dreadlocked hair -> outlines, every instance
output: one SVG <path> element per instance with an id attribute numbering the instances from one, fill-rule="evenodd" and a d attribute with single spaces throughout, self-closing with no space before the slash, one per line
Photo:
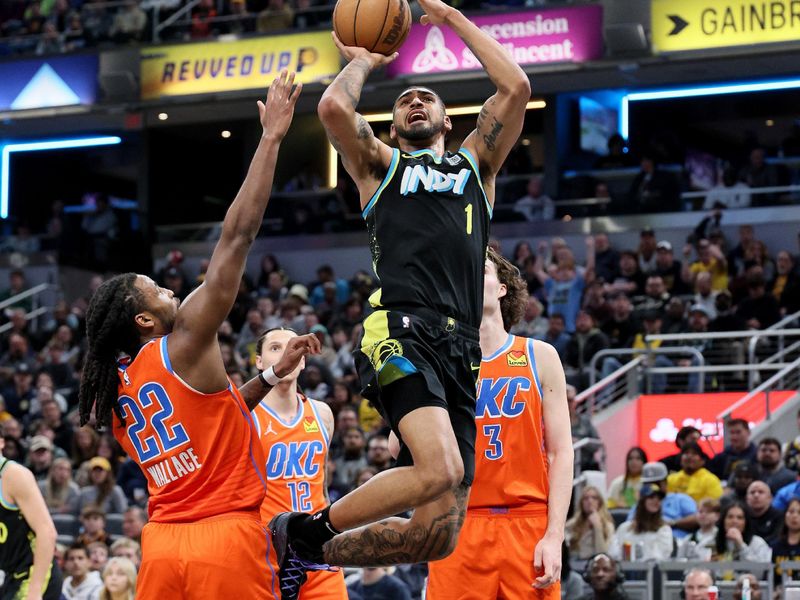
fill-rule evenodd
<path id="1" fill-rule="evenodd" d="M 487 257 L 495 264 L 498 281 L 507 287 L 506 295 L 499 299 L 504 328 L 507 332 L 512 327 L 517 324 L 524 314 L 528 298 L 527 284 L 520 274 L 520 270 L 492 248 L 488 248 Z"/>
<path id="2" fill-rule="evenodd" d="M 139 347 L 140 337 L 134 321 L 135 316 L 143 307 L 144 301 L 142 293 L 135 285 L 137 273 L 126 273 L 114 277 L 103 283 L 94 294 L 87 309 L 86 328 L 88 345 L 79 394 L 79 410 L 81 427 L 88 422 L 94 405 L 97 427 L 111 425 L 111 410 L 124 422 L 118 403 L 118 356 L 123 353 L 134 357 Z"/>

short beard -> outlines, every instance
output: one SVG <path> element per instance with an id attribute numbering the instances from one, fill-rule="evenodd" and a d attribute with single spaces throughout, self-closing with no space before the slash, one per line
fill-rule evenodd
<path id="1" fill-rule="evenodd" d="M 397 125 L 395 125 L 398 137 L 414 142 L 423 141 L 430 139 L 443 131 L 443 124 L 437 125 L 429 122 L 428 124 L 423 127 L 412 129 L 414 130 L 406 129 Z"/>

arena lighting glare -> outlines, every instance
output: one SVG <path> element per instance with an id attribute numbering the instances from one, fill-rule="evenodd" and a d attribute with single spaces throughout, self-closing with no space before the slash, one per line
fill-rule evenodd
<path id="1" fill-rule="evenodd" d="M 751 83 L 736 83 L 687 88 L 681 88 L 631 93 L 622 97 L 620 109 L 620 134 L 628 140 L 629 128 L 629 103 L 639 101 L 658 100 L 747 93 L 766 91 L 776 91 L 800 88 L 800 79 L 793 79 Z"/>
<path id="2" fill-rule="evenodd" d="M 1 146 L 0 157 L 0 218 L 4 219 L 8 218 L 9 207 L 10 173 L 10 158 L 12 153 L 81 148 L 119 144 L 122 140 L 117 136 L 104 136 L 102 137 L 74 138 L 34 142 L 5 144 Z"/>
<path id="3" fill-rule="evenodd" d="M 338 166 L 337 153 L 333 146 L 329 144 L 328 167 L 328 187 L 333 188 L 337 187 L 338 177 Z M 469 105 L 467 106 L 447 107 L 447 116 L 478 115 L 483 105 Z M 362 116 L 369 122 L 388 122 L 392 120 L 393 116 L 392 112 L 365 114 Z M 543 109 L 546 107 L 546 102 L 542 100 L 532 100 L 527 103 L 526 110 Z"/>

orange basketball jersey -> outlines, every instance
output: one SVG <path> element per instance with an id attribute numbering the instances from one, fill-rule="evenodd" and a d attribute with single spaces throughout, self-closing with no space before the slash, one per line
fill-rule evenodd
<path id="1" fill-rule="evenodd" d="M 125 421 L 124 425 L 114 416 L 113 433 L 126 452 L 139 464 L 148 480 L 150 520 L 156 522 L 190 522 L 231 512 L 258 511 L 265 493 L 266 481 L 263 472 L 263 455 L 251 417 L 237 389 L 230 382 L 227 390 L 205 395 L 190 387 L 173 371 L 167 350 L 168 335 L 145 344 L 131 364 L 119 364 L 119 406 Z"/>
<path id="2" fill-rule="evenodd" d="M 545 448 L 541 386 L 536 367 L 533 349 L 533 340 L 509 335 L 506 343 L 491 356 L 483 358 L 480 370 L 476 409 L 477 438 L 476 443 L 476 474 L 469 501 L 469 508 L 518 507 L 533 504 L 546 506 L 549 492 L 548 463 Z"/>
<path id="3" fill-rule="evenodd" d="M 325 479 L 325 465 L 329 444 L 328 433 L 312 400 L 298 393 L 297 397 L 298 411 L 292 422 L 284 422 L 264 400 L 253 410 L 252 414 L 266 461 L 266 477 L 269 483 L 268 493 L 264 499 L 261 509 L 261 518 L 266 524 L 276 513 L 289 511 L 313 513 L 324 508 L 327 504 L 324 493 Z"/>

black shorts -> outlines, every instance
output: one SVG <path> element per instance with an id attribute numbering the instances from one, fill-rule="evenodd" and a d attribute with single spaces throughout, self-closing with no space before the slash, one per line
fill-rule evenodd
<path id="1" fill-rule="evenodd" d="M 405 415 L 418 408 L 436 405 L 447 410 L 459 447 L 464 466 L 464 484 L 471 485 L 474 475 L 476 426 L 475 422 L 476 388 L 481 359 L 478 330 L 432 311 L 416 308 L 375 311 L 364 320 L 364 331 L 359 349 L 353 352 L 362 387 L 362 395 L 373 403 L 380 411 L 400 440 L 401 448 L 397 461 L 398 467 L 414 464 L 410 452 L 402 442 L 398 425 Z"/>
<path id="2" fill-rule="evenodd" d="M 16 600 L 20 598 L 26 598 L 29 581 L 29 577 L 16 578 L 10 573 L 6 573 L 4 584 L 0 588 L 0 600 Z M 44 582 L 44 589 L 42 595 L 43 600 L 59 600 L 62 596 L 62 574 L 57 564 L 53 561 L 50 571 Z"/>

